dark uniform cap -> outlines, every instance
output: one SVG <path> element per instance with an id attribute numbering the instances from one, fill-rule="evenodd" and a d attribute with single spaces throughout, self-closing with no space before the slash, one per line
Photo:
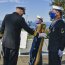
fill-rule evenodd
<path id="1" fill-rule="evenodd" d="M 15 7 L 18 8 L 24 11 L 24 15 L 25 13 L 25 7 Z"/>

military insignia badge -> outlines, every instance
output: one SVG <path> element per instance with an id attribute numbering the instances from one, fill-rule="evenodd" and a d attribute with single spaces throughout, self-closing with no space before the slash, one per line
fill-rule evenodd
<path id="1" fill-rule="evenodd" d="M 64 33 L 64 29 L 62 27 L 61 29 L 61 33 Z"/>

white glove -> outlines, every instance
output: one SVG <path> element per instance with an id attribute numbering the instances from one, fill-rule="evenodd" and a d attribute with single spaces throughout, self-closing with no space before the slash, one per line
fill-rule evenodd
<path id="1" fill-rule="evenodd" d="M 45 33 L 39 33 L 39 37 L 43 37 L 46 38 L 47 34 Z"/>
<path id="2" fill-rule="evenodd" d="M 59 48 L 58 53 L 59 57 L 62 57 L 63 55 L 63 50 L 62 52 Z"/>

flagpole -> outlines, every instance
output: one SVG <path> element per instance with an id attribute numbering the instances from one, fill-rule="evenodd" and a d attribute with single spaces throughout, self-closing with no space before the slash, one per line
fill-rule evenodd
<path id="1" fill-rule="evenodd" d="M 42 52 L 43 42 L 44 42 L 44 38 L 42 38 L 40 44 L 37 54 L 36 59 L 34 65 L 38 65 L 38 64 L 40 60 L 40 56 Z M 39 33 L 39 30 L 43 32 L 45 32 L 46 25 L 44 24 L 40 24 L 37 30 L 38 30 Z"/>

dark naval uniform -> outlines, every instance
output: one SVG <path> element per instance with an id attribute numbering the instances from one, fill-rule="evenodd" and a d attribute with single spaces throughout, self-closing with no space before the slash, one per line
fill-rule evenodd
<path id="1" fill-rule="evenodd" d="M 29 33 L 33 35 L 37 35 L 33 32 L 36 32 L 34 30 L 30 29 L 26 23 L 24 18 L 19 15 L 18 13 L 14 12 L 14 13 L 6 15 L 2 23 L 1 30 L 0 28 L 0 33 L 3 34 L 3 38 L 2 43 L 4 55 L 3 58 L 4 56 L 4 63 L 3 61 L 4 65 L 16 65 L 17 64 L 18 54 L 20 42 L 20 33 L 22 28 L 28 32 Z"/>
<path id="2" fill-rule="evenodd" d="M 58 52 L 59 48 L 62 52 L 64 50 L 65 44 L 65 25 L 64 21 L 60 19 L 61 20 L 57 20 L 54 24 L 51 24 L 49 28 L 50 29 L 49 36 L 49 43 L 48 47 L 49 53 L 49 65 L 61 65 L 61 59 L 58 54 Z"/>

